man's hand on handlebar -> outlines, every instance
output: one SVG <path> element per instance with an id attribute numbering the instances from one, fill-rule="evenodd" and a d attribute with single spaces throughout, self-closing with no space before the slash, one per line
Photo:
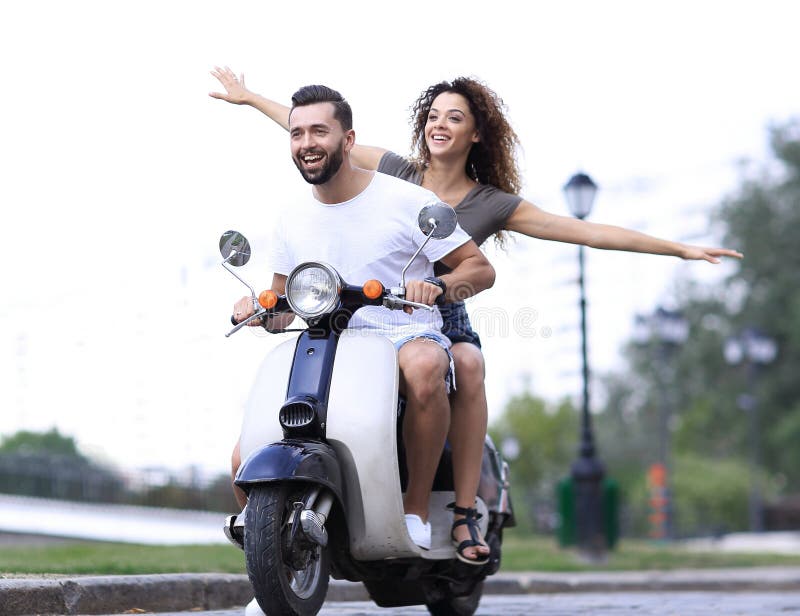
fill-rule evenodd
<path id="1" fill-rule="evenodd" d="M 233 313 L 233 321 L 239 323 L 245 320 L 256 312 L 255 311 L 253 305 L 253 299 L 249 296 L 243 297 L 234 304 Z M 262 324 L 260 319 L 255 319 L 246 325 L 250 326 L 261 326 Z"/>
<path id="2" fill-rule="evenodd" d="M 431 306 L 435 304 L 437 299 L 443 292 L 439 286 L 420 280 L 411 280 L 406 282 L 405 291 L 405 299 L 411 301 Z M 409 314 L 413 313 L 414 307 L 407 306 L 402 309 Z"/>

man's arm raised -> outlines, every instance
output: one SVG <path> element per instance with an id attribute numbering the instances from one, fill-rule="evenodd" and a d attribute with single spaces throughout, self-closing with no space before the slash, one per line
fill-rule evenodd
<path id="1" fill-rule="evenodd" d="M 287 131 L 289 126 L 290 107 L 277 102 L 249 90 L 245 85 L 244 74 L 236 75 L 228 66 L 220 68 L 216 67 L 210 73 L 218 80 L 226 92 L 210 92 L 208 96 L 237 105 L 248 105 L 261 112 Z M 376 170 L 381 159 L 386 150 L 375 146 L 367 146 L 355 144 L 350 155 L 355 166 L 371 170 Z"/>

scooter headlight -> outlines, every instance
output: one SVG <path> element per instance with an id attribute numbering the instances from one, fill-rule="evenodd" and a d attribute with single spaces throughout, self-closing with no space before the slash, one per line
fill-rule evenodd
<path id="1" fill-rule="evenodd" d="M 338 305 L 342 282 L 338 273 L 328 264 L 311 262 L 302 264 L 293 270 L 287 279 L 286 290 L 286 298 L 292 310 L 299 316 L 305 320 L 314 319 L 330 312 Z"/>

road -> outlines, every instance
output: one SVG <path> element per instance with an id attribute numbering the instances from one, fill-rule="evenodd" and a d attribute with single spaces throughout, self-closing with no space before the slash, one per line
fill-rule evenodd
<path id="1" fill-rule="evenodd" d="M 634 614 L 643 616 L 670 615 L 681 616 L 723 614 L 727 616 L 742 615 L 746 616 L 800 613 L 800 592 L 739 593 L 717 592 L 637 592 L 619 593 L 581 593 L 525 595 L 490 595 L 483 598 L 476 616 L 565 616 L 584 615 L 617 616 Z M 428 614 L 424 607 L 379 608 L 370 602 L 330 602 L 325 605 L 319 616 L 364 616 L 368 615 L 403 616 L 407 614 Z M 164 613 L 159 616 L 243 616 L 243 609 L 235 610 L 200 612 Z"/>

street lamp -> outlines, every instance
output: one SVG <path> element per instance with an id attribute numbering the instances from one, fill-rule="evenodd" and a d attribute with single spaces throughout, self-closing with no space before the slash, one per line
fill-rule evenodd
<path id="1" fill-rule="evenodd" d="M 737 400 L 739 408 L 747 413 L 749 418 L 750 461 L 751 471 L 748 505 L 750 531 L 763 532 L 762 502 L 758 474 L 760 466 L 760 430 L 757 400 L 754 394 L 756 374 L 759 366 L 765 366 L 775 359 L 778 350 L 776 341 L 755 327 L 746 327 L 738 335 L 727 338 L 723 350 L 724 358 L 729 365 L 745 364 L 747 392 L 739 396 Z"/>
<path id="2" fill-rule="evenodd" d="M 662 485 L 652 486 L 662 491 L 657 500 L 657 511 L 654 512 L 657 525 L 655 536 L 669 540 L 673 537 L 674 523 L 672 496 L 670 487 L 671 479 L 671 417 L 673 408 L 671 388 L 674 374 L 667 371 L 667 367 L 677 349 L 687 340 L 689 333 L 689 324 L 681 312 L 658 307 L 652 315 L 636 315 L 633 335 L 635 342 L 643 346 L 656 341 L 656 362 L 659 390 L 659 443 L 658 454 L 661 467 L 653 469 L 652 475 Z"/>
<path id="3" fill-rule="evenodd" d="M 602 484 L 605 472 L 604 467 L 596 455 L 590 412 L 589 389 L 589 371 L 587 355 L 587 337 L 584 259 L 584 246 L 579 244 L 579 275 L 581 330 L 581 347 L 583 390 L 579 458 L 572 464 L 571 473 L 575 490 L 575 516 L 577 540 L 578 547 L 587 555 L 600 556 L 605 552 L 606 544 L 603 522 L 602 493 Z M 563 188 L 568 206 L 573 216 L 582 220 L 588 216 L 591 211 L 598 186 L 585 173 L 579 173 L 572 176 Z"/>

